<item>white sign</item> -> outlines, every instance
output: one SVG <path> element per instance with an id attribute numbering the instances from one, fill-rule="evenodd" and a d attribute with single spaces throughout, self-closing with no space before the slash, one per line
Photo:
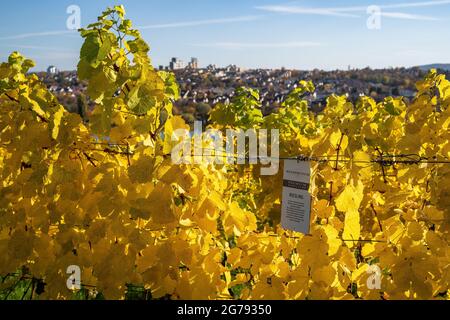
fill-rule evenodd
<path id="1" fill-rule="evenodd" d="M 294 160 L 285 160 L 284 167 L 282 201 L 282 207 L 281 224 L 284 229 L 295 231 L 305 234 L 309 234 L 310 228 L 310 217 L 311 197 L 309 191 L 311 173 L 310 162 Z"/>

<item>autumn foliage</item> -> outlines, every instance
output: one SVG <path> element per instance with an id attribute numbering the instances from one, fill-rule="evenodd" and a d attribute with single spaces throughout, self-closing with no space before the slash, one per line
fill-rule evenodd
<path id="1" fill-rule="evenodd" d="M 260 128 L 280 130 L 280 152 L 283 157 L 301 155 L 337 159 L 329 162 L 313 161 L 311 236 L 283 230 L 279 224 L 282 182 L 282 169 L 276 176 L 260 176 L 259 165 L 172 164 L 170 152 L 174 144 L 171 139 L 173 130 L 188 127 L 181 118 L 172 115 L 172 104 L 179 94 L 174 74 L 154 70 L 148 57 L 149 47 L 125 16 L 123 6 L 104 11 L 97 22 L 80 31 L 84 39 L 78 69 L 79 79 L 88 81 L 88 96 L 97 105 L 86 124 L 77 114 L 68 113 L 30 70 L 34 63 L 15 52 L 0 67 L 0 257 L 0 275 L 20 271 L 46 282 L 39 298 L 68 299 L 74 294 L 66 287 L 68 265 L 80 265 L 83 289 L 101 293 L 107 300 L 124 298 L 131 285 L 147 289 L 152 298 L 191 299 L 448 299 L 450 278 L 449 222 L 450 206 L 450 165 L 442 162 L 450 157 L 449 129 L 450 121 L 450 82 L 434 71 L 417 84 L 417 97 L 410 103 L 401 98 L 389 98 L 378 104 L 365 96 L 354 106 L 343 96 L 330 96 L 324 113 L 312 114 L 303 96 L 315 90 L 312 84 L 304 81 L 289 95 L 279 112 L 263 118 L 260 111 L 258 91 L 241 89 L 230 104 L 218 105 L 211 112 L 210 128 Z M 377 265 L 382 271 L 381 289 L 374 290 L 367 287 L 369 265 Z M 417 160 L 403 163 L 391 160 Z"/>

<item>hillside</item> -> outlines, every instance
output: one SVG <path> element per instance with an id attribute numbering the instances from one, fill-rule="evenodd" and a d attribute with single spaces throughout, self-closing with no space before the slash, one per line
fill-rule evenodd
<path id="1" fill-rule="evenodd" d="M 450 71 L 450 64 L 431 64 L 427 65 L 419 66 L 417 67 L 423 71 L 427 71 L 431 69 L 438 69 L 448 71 Z"/>

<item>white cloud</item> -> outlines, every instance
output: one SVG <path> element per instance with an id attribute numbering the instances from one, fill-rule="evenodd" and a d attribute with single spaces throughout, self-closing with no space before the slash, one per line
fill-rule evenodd
<path id="1" fill-rule="evenodd" d="M 155 29 L 176 28 L 198 26 L 210 25 L 252 21 L 257 20 L 263 17 L 262 15 L 254 15 L 252 16 L 242 16 L 226 18 L 210 19 L 205 20 L 185 21 L 169 23 L 139 26 L 136 28 L 141 30 L 150 29 Z M 55 31 L 33 32 L 14 35 L 0 37 L 0 40 L 14 40 L 30 38 L 43 37 L 50 36 L 73 35 L 77 34 L 77 30 L 59 30 Z"/>
<path id="2" fill-rule="evenodd" d="M 268 5 L 264 6 L 258 6 L 254 8 L 264 11 L 279 13 L 314 15 L 334 16 L 341 17 L 358 17 L 357 13 L 366 14 L 368 6 L 362 6 L 340 7 L 329 8 L 313 7 L 315 8 L 290 5 Z M 449 5 L 450 4 L 450 0 L 442 0 L 438 1 L 412 2 L 399 3 L 397 4 L 377 5 L 383 10 L 388 9 L 412 8 L 425 7 Z M 399 12 L 388 12 L 382 11 L 382 15 L 386 17 L 399 19 L 420 20 L 440 20 L 438 18 L 415 14 L 411 14 Z"/>
<path id="3" fill-rule="evenodd" d="M 20 39 L 31 38 L 49 36 L 56 36 L 72 34 L 76 32 L 75 30 L 61 30 L 57 31 L 50 31 L 42 32 L 30 33 L 26 33 L 15 35 L 0 37 L 0 40 L 15 40 Z"/>
<path id="4" fill-rule="evenodd" d="M 37 50 L 52 51 L 71 52 L 69 51 L 65 50 L 60 47 L 42 46 L 30 45 L 26 45 L 6 44 L 1 44 L 1 47 L 17 49 L 22 49 Z"/>
<path id="5" fill-rule="evenodd" d="M 381 7 L 385 9 L 394 8 L 406 8 L 423 7 L 438 6 L 443 5 L 450 4 L 450 0 L 443 0 L 439 1 L 435 1 L 417 2 L 411 2 L 395 4 L 387 5 L 382 5 Z"/>
<path id="6" fill-rule="evenodd" d="M 209 47 L 221 48 L 228 49 L 251 49 L 262 48 L 260 49 L 266 48 L 268 49 L 273 48 L 291 48 L 310 47 L 314 47 L 321 46 L 321 43 L 313 42 L 303 42 L 293 41 L 291 42 L 285 42 L 273 43 L 269 42 L 265 43 L 257 43 L 235 42 L 220 42 L 204 44 L 194 44 L 194 46 Z"/>
<path id="7" fill-rule="evenodd" d="M 330 16 L 353 17 L 358 17 L 357 15 L 341 12 L 345 10 L 338 10 L 331 8 L 310 8 L 294 6 L 272 5 L 264 6 L 255 7 L 258 9 L 271 12 L 283 13 L 298 14 L 321 15 Z"/>
<path id="8" fill-rule="evenodd" d="M 420 15 L 411 14 L 396 12 L 381 12 L 381 16 L 389 18 L 401 19 L 414 20 L 420 20 L 435 21 L 439 20 L 438 18 Z"/>
<path id="9" fill-rule="evenodd" d="M 150 29 L 155 29 L 174 28 L 187 27 L 198 26 L 218 24 L 222 24 L 240 22 L 244 22 L 258 20 L 263 16 L 238 16 L 240 17 L 223 18 L 203 20 L 187 21 L 176 22 L 170 23 L 141 26 L 135 27 L 138 29 L 143 29 L 141 30 Z"/>

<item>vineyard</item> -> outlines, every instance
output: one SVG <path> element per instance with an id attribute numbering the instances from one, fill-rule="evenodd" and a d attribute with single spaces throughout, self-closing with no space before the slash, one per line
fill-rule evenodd
<path id="1" fill-rule="evenodd" d="M 417 86 L 416 99 L 388 98 L 378 104 L 370 97 L 362 97 L 357 104 L 348 103 L 345 96 L 329 96 L 324 112 L 311 113 L 305 97 L 316 90 L 311 82 L 301 81 L 285 100 L 279 112 L 264 117 L 260 110 L 259 92 L 248 88 L 238 89 L 232 102 L 215 106 L 209 116 L 209 129 L 279 129 L 280 158 L 307 157 L 311 162 L 311 233 L 306 235 L 283 229 L 280 224 L 283 177 L 283 160 L 278 175 L 261 176 L 261 164 L 212 163 L 204 161 L 174 165 L 170 154 L 177 141 L 172 141 L 172 133 L 179 129 L 191 130 L 181 117 L 172 115 L 172 104 L 180 97 L 174 74 L 155 70 L 148 55 L 150 48 L 126 18 L 124 8 L 118 6 L 107 10 L 94 23 L 79 31 L 84 40 L 78 66 L 79 77 L 88 83 L 87 93 L 96 106 L 87 122 L 64 108 L 30 70 L 35 63 L 14 51 L 0 69 L 0 299 L 384 299 L 449 299 L 450 267 L 450 142 L 450 82 L 433 70 Z M 80 266 L 81 290 L 68 290 L 68 266 Z M 381 269 L 381 287 L 373 290 L 367 282 L 372 265 Z M 206 137 L 202 147 L 211 147 Z"/>

